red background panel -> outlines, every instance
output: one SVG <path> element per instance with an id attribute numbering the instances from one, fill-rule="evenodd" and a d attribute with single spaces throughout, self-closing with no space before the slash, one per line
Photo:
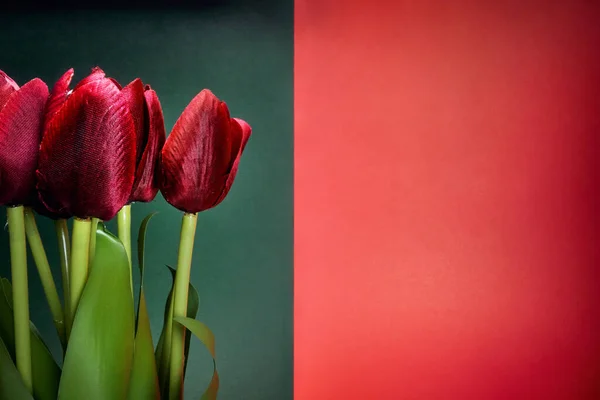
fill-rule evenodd
<path id="1" fill-rule="evenodd" d="M 295 399 L 600 399 L 600 392 L 600 31 L 598 1 L 496 2 L 296 0 L 295 31 Z"/>

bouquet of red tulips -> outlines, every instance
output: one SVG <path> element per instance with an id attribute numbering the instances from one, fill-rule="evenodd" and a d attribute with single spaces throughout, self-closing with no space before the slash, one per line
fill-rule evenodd
<path id="1" fill-rule="evenodd" d="M 191 336 L 197 336 L 215 358 L 214 337 L 208 327 L 195 319 L 198 308 L 198 294 L 190 282 L 192 254 L 198 212 L 217 206 L 227 195 L 235 177 L 242 152 L 251 134 L 251 127 L 242 120 L 230 117 L 228 107 L 208 90 L 203 90 L 189 103 L 167 138 L 160 101 L 155 91 L 138 78 L 124 87 L 96 67 L 90 74 L 70 90 L 73 70 L 66 71 L 50 92 L 45 83 L 36 78 L 20 87 L 0 70 L 0 205 L 6 205 L 10 247 L 11 280 L 0 278 L 0 400 L 54 400 L 181 399 Z M 183 212 L 179 250 L 172 288 L 166 302 L 163 327 L 156 349 L 153 343 L 143 285 L 145 233 L 153 213 L 144 219 L 139 230 L 136 256 L 132 256 L 131 229 L 131 206 L 136 202 L 151 202 L 159 190 L 170 204 Z M 27 242 L 33 257 L 63 350 L 62 369 L 53 357 L 29 318 L 27 256 Z M 59 248 L 63 292 L 61 301 L 36 224 L 36 214 L 54 220 Z M 213 378 L 201 399 L 216 399 L 219 382 L 215 363 Z M 117 234 L 109 231 L 103 223 L 117 217 Z M 140 286 L 134 288 L 132 276 L 140 273 Z"/>

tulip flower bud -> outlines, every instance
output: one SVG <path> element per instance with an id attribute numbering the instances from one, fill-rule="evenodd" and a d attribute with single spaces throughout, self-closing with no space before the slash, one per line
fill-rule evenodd
<path id="1" fill-rule="evenodd" d="M 134 182 L 129 201 L 149 202 L 154 199 L 158 191 L 158 178 L 156 173 L 158 166 L 158 161 L 166 136 L 162 109 L 156 92 L 148 85 L 144 86 L 140 80 L 136 79 L 121 90 L 128 99 L 130 110 L 132 114 L 136 130 L 136 169 Z"/>
<path id="2" fill-rule="evenodd" d="M 233 183 L 242 153 L 251 134 L 251 127 L 243 120 L 231 118 L 226 104 L 218 99 L 211 91 L 205 89 L 194 98 L 179 117 L 162 150 L 160 165 L 160 187 L 164 197 L 173 206 L 187 213 L 195 213 L 215 207 L 225 198 Z"/>
<path id="3" fill-rule="evenodd" d="M 39 148 L 42 135 L 42 128 L 45 105 L 49 94 L 46 84 L 37 78 L 20 87 L 11 79 L 4 72 L 0 71 L 0 205 L 31 205 L 35 198 L 35 172 L 37 164 Z"/>
<path id="4" fill-rule="evenodd" d="M 68 94 L 68 88 L 73 72 L 68 70 L 53 88 L 46 114 L 45 130 L 40 148 L 40 154 L 37 172 L 37 186 L 41 200 L 51 213 L 72 215 L 81 218 L 96 217 L 106 221 L 112 219 L 128 200 L 133 183 L 135 170 L 135 127 L 127 99 L 113 80 L 106 78 L 103 71 L 97 67 Z"/>

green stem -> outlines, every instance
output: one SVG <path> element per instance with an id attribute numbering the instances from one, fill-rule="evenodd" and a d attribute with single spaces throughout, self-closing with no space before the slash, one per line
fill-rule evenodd
<path id="1" fill-rule="evenodd" d="M 173 317 L 185 317 L 187 312 L 187 306 L 191 267 L 193 249 L 197 220 L 197 214 L 192 214 L 186 213 L 183 217 L 181 232 L 177 267 L 173 292 Z M 171 320 L 172 330 L 170 362 L 169 400 L 178 400 L 183 398 L 184 358 L 185 332 L 185 328 Z"/>
<path id="2" fill-rule="evenodd" d="M 130 286 L 133 294 L 132 270 L 131 253 L 131 205 L 129 204 L 123 207 L 118 213 L 117 217 L 118 229 L 118 236 L 120 240 L 124 246 L 128 257 L 129 264 Z"/>
<path id="3" fill-rule="evenodd" d="M 70 270 L 70 299 L 69 303 L 70 313 L 70 319 L 67 325 L 67 336 L 69 335 L 74 321 L 78 304 L 87 280 L 89 259 L 91 223 L 91 219 L 83 219 L 75 218 L 73 224 Z"/>
<path id="4" fill-rule="evenodd" d="M 50 309 L 63 349 L 66 348 L 64 319 L 62 307 L 46 254 L 37 226 L 33 212 L 29 208 L 25 208 L 24 214 L 25 220 L 25 227 L 27 239 L 38 271 L 44 292 L 49 305 Z"/>
<path id="5" fill-rule="evenodd" d="M 28 284 L 27 269 L 27 257 L 25 227 L 24 218 L 24 206 L 7 207 L 7 216 L 9 228 L 10 251 L 12 280 L 14 323 L 15 343 L 16 365 L 25 385 L 31 394 L 32 391 L 32 371 L 29 314 Z"/>
<path id="6" fill-rule="evenodd" d="M 92 262 L 95 255 L 96 241 L 96 233 L 98 224 L 100 221 L 99 219 L 94 217 L 92 219 L 90 243 L 90 253 L 89 260 L 90 268 L 92 263 Z"/>
<path id="7" fill-rule="evenodd" d="M 54 221 L 58 244 L 61 268 L 61 274 L 63 290 L 64 308 L 64 315 L 67 320 L 69 319 L 69 309 L 68 305 L 70 297 L 69 294 L 69 273 L 70 251 L 70 241 L 68 227 L 66 219 L 58 219 Z"/>

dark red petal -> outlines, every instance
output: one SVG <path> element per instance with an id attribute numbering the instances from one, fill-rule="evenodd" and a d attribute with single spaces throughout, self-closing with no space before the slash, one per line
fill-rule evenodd
<path id="1" fill-rule="evenodd" d="M 94 67 L 89 75 L 83 79 L 75 86 L 74 90 L 76 90 L 85 85 L 89 83 L 94 81 L 103 79 L 105 78 L 105 74 L 103 70 L 98 67 Z"/>
<path id="2" fill-rule="evenodd" d="M 143 147 L 148 139 L 147 137 L 148 131 L 144 129 L 145 127 L 145 123 L 144 116 L 146 109 L 144 93 L 144 86 L 141 80 L 137 78 L 121 90 L 127 100 L 129 107 L 129 109 L 134 121 L 136 138 L 136 165 L 138 165 L 142 157 Z"/>
<path id="3" fill-rule="evenodd" d="M 55 84 L 50 94 L 46 107 L 44 125 L 44 131 L 48 126 L 52 118 L 64 103 L 67 99 L 68 95 L 69 86 L 73 77 L 74 73 L 73 67 L 63 74 Z"/>
<path id="4" fill-rule="evenodd" d="M 35 171 L 37 164 L 39 147 L 42 136 L 42 125 L 45 106 L 49 93 L 46 84 L 37 77 L 12 94 L 0 112 L 0 205 L 30 204 L 35 192 Z"/>
<path id="5" fill-rule="evenodd" d="M 67 213 L 81 218 L 97 217 L 103 220 L 111 220 L 127 201 L 131 191 L 135 169 L 134 148 L 135 144 L 134 123 L 129 111 L 127 100 L 109 79 L 97 79 L 75 90 L 52 120 L 49 127 L 42 140 L 37 174 L 40 197 L 44 204 L 51 212 L 60 214 Z"/>
<path id="6" fill-rule="evenodd" d="M 111 81 L 120 91 L 122 88 L 121 84 L 115 79 L 110 77 L 107 79 L 111 80 Z"/>
<path id="7" fill-rule="evenodd" d="M 31 206 L 34 210 L 38 214 L 54 220 L 59 219 L 67 219 L 73 217 L 69 213 L 65 212 L 61 214 L 57 213 L 54 213 L 47 209 L 43 202 L 39 198 L 37 192 L 33 199 Z"/>
<path id="8" fill-rule="evenodd" d="M 215 206 L 222 202 L 229 192 L 230 189 L 236 176 L 241 156 L 250 137 L 252 131 L 250 125 L 243 120 L 237 118 L 231 119 L 232 131 L 239 139 L 233 149 L 235 157 L 228 175 L 224 189 L 216 203 L 213 205 Z"/>
<path id="9" fill-rule="evenodd" d="M 140 163 L 137 166 L 135 179 L 130 200 L 131 202 L 135 201 L 148 202 L 152 201 L 158 192 L 158 178 L 157 173 L 159 156 L 165 142 L 165 129 L 162 109 L 157 95 L 154 90 L 149 90 L 144 93 L 147 106 L 148 119 L 148 139 L 144 149 Z"/>
<path id="10" fill-rule="evenodd" d="M 186 212 L 193 213 L 205 210 L 212 207 L 220 196 L 224 188 L 231 163 L 231 150 L 230 119 L 229 112 L 225 104 L 219 101 L 210 91 L 205 89 L 201 92 L 191 101 L 177 121 L 163 148 L 161 166 L 161 190 L 166 200 L 175 207 Z"/>
<path id="11" fill-rule="evenodd" d="M 19 86 L 6 74 L 0 69 L 0 111 L 5 104 L 12 93 L 19 89 Z"/>

